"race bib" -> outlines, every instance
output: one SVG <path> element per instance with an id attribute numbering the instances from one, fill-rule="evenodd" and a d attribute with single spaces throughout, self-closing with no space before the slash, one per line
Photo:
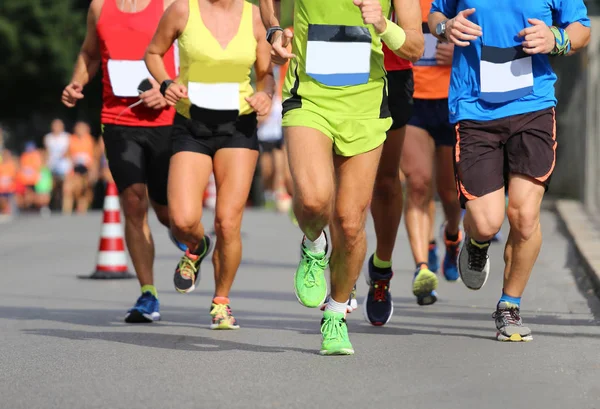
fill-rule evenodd
<path id="1" fill-rule="evenodd" d="M 306 74 L 318 82 L 327 86 L 353 86 L 367 83 L 370 75 L 371 39 L 371 35 L 366 27 L 352 26 L 318 25 L 309 25 L 306 58 Z"/>
<path id="2" fill-rule="evenodd" d="M 74 160 L 75 164 L 80 165 L 85 165 L 91 161 L 91 159 L 88 154 L 81 153 L 77 153 L 79 154 L 74 155 Z"/>
<path id="3" fill-rule="evenodd" d="M 151 77 L 151 75 L 147 69 L 144 61 L 116 60 L 108 60 L 107 66 L 109 78 L 113 93 L 115 96 L 123 98 L 128 97 L 135 97 L 139 96 L 138 87 L 142 81 Z"/>
<path id="4" fill-rule="evenodd" d="M 427 23 L 423 23 L 422 27 L 424 35 L 425 45 L 424 49 L 424 53 L 420 60 L 413 64 L 416 66 L 437 66 L 436 56 L 438 40 L 435 36 L 430 33 L 429 27 Z"/>
<path id="5" fill-rule="evenodd" d="M 206 109 L 225 111 L 240 111 L 240 91 L 238 83 L 210 83 L 188 82 L 188 96 L 191 103 L 195 106 Z"/>
<path id="6" fill-rule="evenodd" d="M 519 99 L 533 92 L 534 80 L 532 65 L 532 58 L 524 52 L 522 46 L 506 48 L 501 48 L 482 45 L 480 68 L 480 92 L 479 99 L 491 103 L 504 103 Z"/>

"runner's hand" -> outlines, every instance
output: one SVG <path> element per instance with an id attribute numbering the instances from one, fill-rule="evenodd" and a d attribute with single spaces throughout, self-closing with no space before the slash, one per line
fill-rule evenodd
<path id="1" fill-rule="evenodd" d="M 250 97 L 246 97 L 245 99 L 250 105 L 257 114 L 259 116 L 266 116 L 269 112 L 271 108 L 272 102 L 272 98 L 266 93 L 261 91 L 254 94 Z"/>
<path id="2" fill-rule="evenodd" d="M 278 31 L 273 36 L 273 40 L 271 54 L 271 59 L 274 64 L 283 65 L 290 59 L 297 57 L 291 51 L 291 41 L 293 37 L 293 33 L 290 29 L 286 29 L 282 32 Z"/>
<path id="3" fill-rule="evenodd" d="M 519 37 L 523 37 L 525 39 L 522 43 L 524 51 L 528 54 L 548 54 L 553 51 L 556 43 L 554 35 L 548 26 L 543 21 L 536 19 L 528 19 L 528 22 L 533 26 L 524 29 L 518 33 Z"/>
<path id="4" fill-rule="evenodd" d="M 165 108 L 167 106 L 167 102 L 160 92 L 160 84 L 152 78 L 150 76 L 149 80 L 152 85 L 152 89 L 149 90 L 142 93 L 139 97 L 143 102 L 146 107 L 157 110 Z"/>
<path id="5" fill-rule="evenodd" d="M 361 11 L 362 17 L 364 24 L 372 24 L 377 34 L 381 34 L 385 31 L 387 27 L 387 23 L 382 10 L 381 4 L 379 0 L 353 0 L 354 5 L 358 7 Z"/>
<path id="6" fill-rule="evenodd" d="M 67 85 L 64 89 L 62 93 L 61 100 L 64 105 L 70 108 L 74 107 L 76 105 L 77 101 L 84 98 L 84 95 L 82 94 L 83 86 L 76 82 L 72 82 Z"/>
<path id="7" fill-rule="evenodd" d="M 441 43 L 441 42 L 437 45 L 435 58 L 438 65 L 447 66 L 452 65 L 454 48 L 454 44 L 450 43 Z"/>
<path id="8" fill-rule="evenodd" d="M 446 38 L 451 42 L 456 45 L 463 47 L 469 46 L 471 41 L 476 39 L 482 35 L 482 31 L 481 27 L 466 18 L 475 13 L 476 8 L 472 8 L 459 12 L 457 16 L 449 20 L 446 24 Z"/>
<path id="9" fill-rule="evenodd" d="M 171 106 L 175 106 L 178 101 L 183 98 L 187 98 L 187 89 L 184 85 L 175 83 L 171 83 L 167 88 L 165 93 L 165 97 L 167 104 Z"/>

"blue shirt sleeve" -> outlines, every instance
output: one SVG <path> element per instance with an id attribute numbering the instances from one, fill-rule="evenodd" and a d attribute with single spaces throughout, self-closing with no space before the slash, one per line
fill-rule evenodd
<path id="1" fill-rule="evenodd" d="M 430 13 L 439 12 L 445 15 L 446 17 L 451 18 L 455 17 L 457 13 L 457 0 L 435 0 L 432 4 Z"/>
<path id="2" fill-rule="evenodd" d="M 553 16 L 554 24 L 561 28 L 565 28 L 572 23 L 578 22 L 586 27 L 590 27 L 590 21 L 587 13 L 587 9 L 583 1 L 584 0 L 553 0 Z"/>

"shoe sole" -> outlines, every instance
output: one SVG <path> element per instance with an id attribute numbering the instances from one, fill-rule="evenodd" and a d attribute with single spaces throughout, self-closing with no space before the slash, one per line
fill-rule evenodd
<path id="1" fill-rule="evenodd" d="M 339 350 L 320 350 L 320 355 L 325 356 L 337 356 L 352 355 L 356 352 L 353 349 L 343 348 Z"/>
<path id="2" fill-rule="evenodd" d="M 435 304 L 436 303 L 438 299 L 436 295 L 431 294 L 421 297 L 417 297 L 417 301 L 418 305 L 422 306 L 426 306 Z"/>
<path id="3" fill-rule="evenodd" d="M 499 332 L 497 332 L 496 337 L 498 341 L 505 342 L 528 342 L 533 340 L 533 338 L 531 334 L 523 336 L 519 334 L 512 334 L 510 337 L 503 334 Z"/>
<path id="4" fill-rule="evenodd" d="M 419 273 L 413 282 L 413 294 L 418 297 L 424 297 L 429 295 L 433 291 L 437 289 L 438 283 L 438 279 L 436 274 L 432 272 L 419 272 Z"/>
<path id="5" fill-rule="evenodd" d="M 210 326 L 211 331 L 212 330 L 236 330 L 240 329 L 240 326 L 238 325 L 232 326 L 232 325 L 212 324 Z"/>
<path id="6" fill-rule="evenodd" d="M 127 314 L 124 321 L 127 323 L 151 323 L 155 321 L 160 321 L 160 313 L 144 314 L 137 310 L 133 310 L 133 311 Z"/>
<path id="7" fill-rule="evenodd" d="M 188 289 L 182 289 L 178 288 L 176 283 L 174 282 L 174 284 L 176 291 L 182 294 L 185 294 L 193 292 L 196 288 L 196 283 L 200 280 L 197 278 Z M 216 240 L 210 239 L 209 249 L 207 251 L 202 261 L 213 251 L 215 246 Z M 175 281 L 178 274 L 176 272 L 175 274 L 174 280 Z M 200 276 L 200 272 L 199 270 L 197 275 L 196 273 L 196 277 Z M 189 280 L 184 280 L 187 281 L 191 281 Z"/>
<path id="8" fill-rule="evenodd" d="M 466 283 L 461 270 L 460 264 L 460 259 L 466 245 L 467 236 L 465 234 L 465 238 L 462 243 L 459 251 L 457 267 L 459 274 L 461 280 L 468 289 L 475 291 L 480 290 L 486 283 L 489 277 L 489 267 L 485 273 L 485 276 L 481 286 L 477 287 L 472 287 L 470 286 Z M 489 258 L 486 262 L 486 268 L 489 262 L 490 264 Z"/>

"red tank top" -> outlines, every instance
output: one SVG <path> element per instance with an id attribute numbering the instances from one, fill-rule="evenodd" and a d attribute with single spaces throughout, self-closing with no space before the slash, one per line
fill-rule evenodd
<path id="1" fill-rule="evenodd" d="M 143 59 L 146 50 L 154 34 L 164 10 L 164 0 L 152 0 L 144 10 L 136 13 L 126 13 L 119 10 L 115 0 L 105 0 L 97 25 L 97 30 L 101 52 L 103 76 L 103 105 L 101 115 L 101 123 L 129 126 L 141 126 L 148 127 L 172 125 L 175 111 L 171 106 L 161 110 L 150 109 L 140 104 L 132 108 L 127 108 L 139 100 L 137 90 L 139 83 L 150 76 Z M 164 60 L 167 72 L 173 79 L 176 75 L 174 51 L 173 45 L 165 55 Z"/>
<path id="2" fill-rule="evenodd" d="M 386 71 L 397 71 L 411 69 L 413 65 L 409 60 L 406 60 L 400 57 L 388 48 L 386 44 L 382 42 L 382 44 L 384 55 L 384 64 Z M 392 12 L 390 20 L 397 23 L 397 18 L 394 10 Z"/>

